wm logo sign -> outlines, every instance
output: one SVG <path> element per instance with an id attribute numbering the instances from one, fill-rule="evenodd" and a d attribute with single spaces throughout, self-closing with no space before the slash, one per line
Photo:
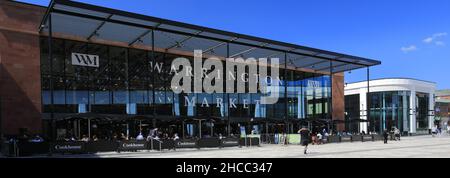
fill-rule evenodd
<path id="1" fill-rule="evenodd" d="M 99 56 L 97 55 L 93 55 L 77 53 L 72 53 L 71 57 L 72 59 L 72 65 L 86 66 L 91 67 L 99 67 Z"/>

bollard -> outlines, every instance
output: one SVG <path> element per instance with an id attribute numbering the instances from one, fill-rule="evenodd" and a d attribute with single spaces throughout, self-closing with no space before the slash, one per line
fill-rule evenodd
<path id="1" fill-rule="evenodd" d="M 14 157 L 18 157 L 19 155 L 19 151 L 17 146 L 17 142 L 18 141 L 14 140 L 13 145 L 13 155 Z"/>
<path id="2" fill-rule="evenodd" d="M 151 150 L 153 150 L 153 139 L 151 137 L 150 141 L 151 139 Z"/>
<path id="3" fill-rule="evenodd" d="M 245 136 L 244 139 L 244 143 L 245 147 L 249 146 L 247 144 L 247 136 Z"/>
<path id="4" fill-rule="evenodd" d="M 53 156 L 53 151 L 52 147 L 53 143 L 49 143 L 49 151 L 48 156 L 51 157 Z"/>

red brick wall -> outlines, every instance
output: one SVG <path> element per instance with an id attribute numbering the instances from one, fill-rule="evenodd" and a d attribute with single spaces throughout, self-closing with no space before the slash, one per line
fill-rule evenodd
<path id="1" fill-rule="evenodd" d="M 26 128 L 32 133 L 36 133 L 41 132 L 42 123 L 41 118 L 40 54 L 38 27 L 46 9 L 41 7 L 14 2 L 1 0 L 0 3 L 0 100 L 1 127 L 3 134 L 17 134 L 20 128 Z"/>
<path id="2" fill-rule="evenodd" d="M 341 74 L 337 74 L 333 75 L 332 82 L 333 80 L 332 87 L 332 94 L 333 100 L 332 98 L 333 111 L 332 115 L 334 120 L 340 120 L 344 121 L 345 117 L 345 110 L 344 89 L 344 73 L 339 73 Z M 345 129 L 345 125 L 342 123 L 340 123 L 336 125 L 336 130 L 338 131 L 342 131 Z"/>

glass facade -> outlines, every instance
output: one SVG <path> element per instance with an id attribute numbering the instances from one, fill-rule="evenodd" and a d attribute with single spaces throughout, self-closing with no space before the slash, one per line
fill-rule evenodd
<path id="1" fill-rule="evenodd" d="M 331 88 L 329 75 L 320 74 L 280 69 L 280 97 L 277 103 L 272 105 L 263 105 L 259 103 L 262 94 L 258 93 L 250 94 L 225 94 L 221 93 L 209 94 L 204 93 L 194 94 L 175 94 L 170 87 L 171 79 L 174 74 L 171 70 L 171 62 L 180 55 L 96 44 L 68 40 L 56 39 L 52 41 L 53 55 L 52 68 L 48 57 L 48 38 L 42 36 L 41 41 L 42 108 L 44 113 L 49 113 L 72 114 L 86 113 L 115 115 L 119 117 L 127 118 L 135 116 L 144 116 L 150 120 L 157 120 L 158 123 L 169 122 L 191 119 L 207 119 L 216 118 L 229 124 L 231 130 L 239 130 L 238 126 L 233 124 L 239 124 L 239 119 L 246 118 L 258 121 L 280 120 L 325 119 L 330 119 Z M 72 53 L 79 53 L 99 56 L 99 67 L 92 67 L 72 65 Z M 195 135 L 193 122 L 184 126 L 177 126 L 174 132 L 181 132 Z M 227 129 L 205 123 L 201 128 L 208 133 L 210 128 L 225 135 Z M 264 130 L 265 126 L 259 125 L 260 132 L 271 132 L 277 129 Z M 53 80 L 53 99 L 50 85 Z M 194 60 L 189 56 L 181 56 L 189 59 Z M 217 103 L 223 100 L 223 104 Z"/>
<path id="2" fill-rule="evenodd" d="M 349 95 L 345 96 L 345 130 L 348 132 L 354 133 L 358 133 L 359 132 L 361 115 L 360 106 L 360 97 L 359 93 L 354 95 Z"/>
<path id="3" fill-rule="evenodd" d="M 368 127 L 369 132 L 373 132 L 382 133 L 384 129 L 391 130 L 394 126 L 402 131 L 409 131 L 410 119 L 409 115 L 410 109 L 410 91 L 389 91 L 387 92 L 375 92 L 369 94 L 370 106 L 370 115 Z"/>
<path id="4" fill-rule="evenodd" d="M 428 107 L 430 103 L 429 104 L 430 99 L 429 95 L 425 93 L 416 93 L 416 115 L 417 129 L 420 130 L 428 130 L 429 126 L 429 121 L 428 119 L 429 115 L 429 111 Z"/>

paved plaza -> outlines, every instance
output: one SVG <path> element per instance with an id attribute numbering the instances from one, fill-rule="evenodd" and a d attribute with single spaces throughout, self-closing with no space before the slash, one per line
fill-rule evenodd
<path id="1" fill-rule="evenodd" d="M 128 152 L 118 153 L 112 152 L 87 155 L 65 155 L 62 157 L 115 158 L 237 158 L 325 158 L 450 158 L 450 136 L 433 137 L 429 136 L 415 136 L 413 137 L 403 137 L 401 141 L 391 141 L 387 144 L 383 144 L 383 141 L 371 142 L 337 143 L 321 145 L 311 145 L 309 149 L 309 154 L 303 155 L 303 147 L 298 145 L 290 145 L 286 146 L 280 145 L 269 145 L 265 144 L 260 147 L 237 148 L 239 147 L 217 149 L 219 148 L 197 150 L 191 149 L 187 150 L 167 151 L 162 152 L 154 151 Z M 61 157 L 55 154 L 54 157 Z"/>

